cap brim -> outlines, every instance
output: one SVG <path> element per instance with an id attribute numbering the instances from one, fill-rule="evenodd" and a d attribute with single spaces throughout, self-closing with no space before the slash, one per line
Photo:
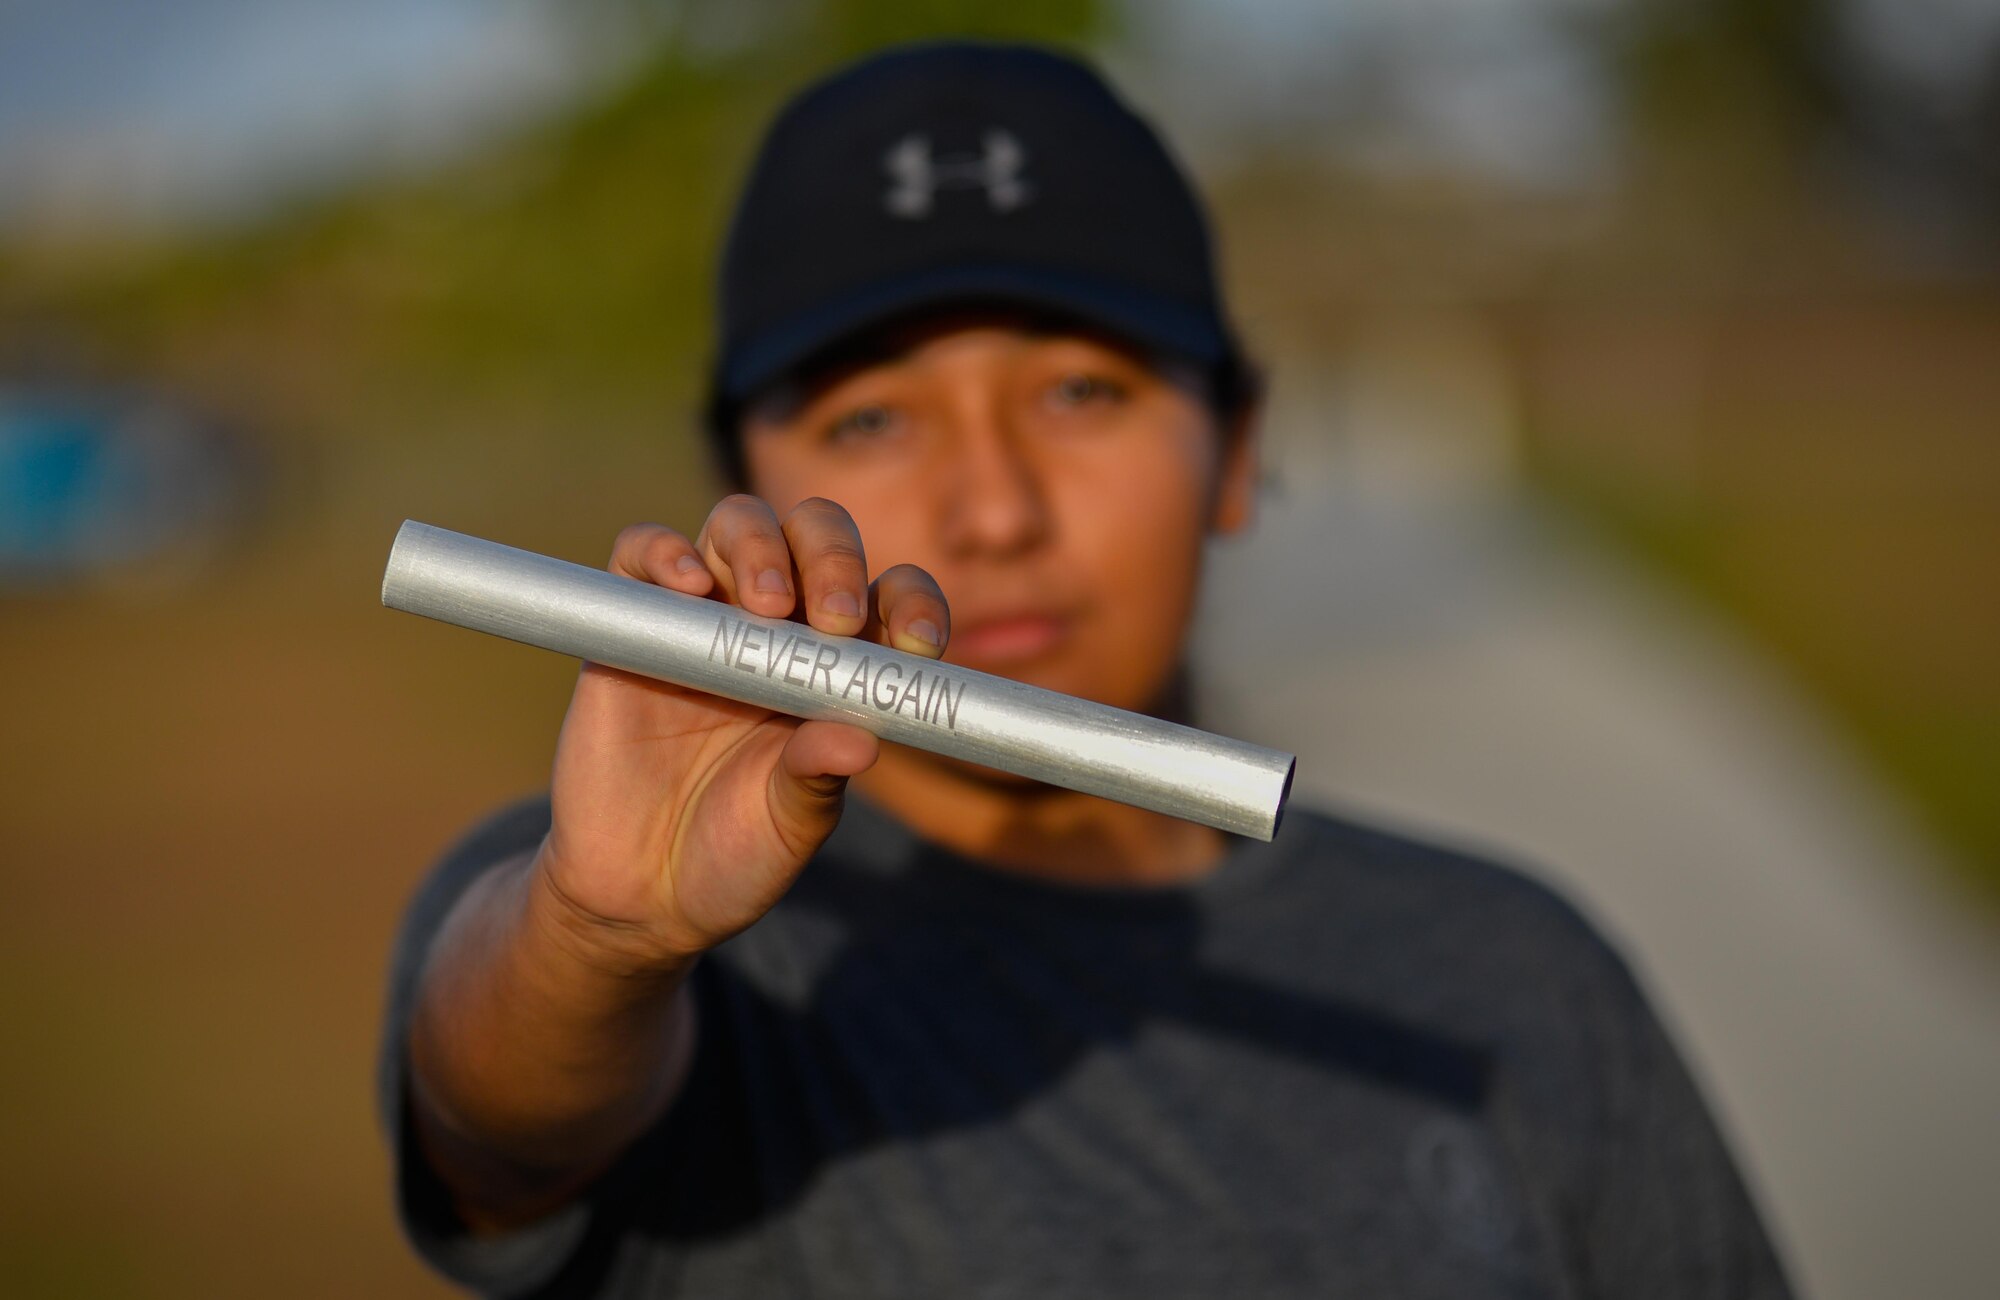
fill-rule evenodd
<path id="1" fill-rule="evenodd" d="M 1220 362 L 1234 352 L 1234 344 L 1222 325 L 1206 312 L 1119 285 L 1046 268 L 984 265 L 943 268 L 876 283 L 766 331 L 752 343 L 730 354 L 717 378 L 716 395 L 727 403 L 739 403 L 817 355 L 862 333 L 925 310 L 962 304 L 1051 309 L 1135 343 L 1206 365 Z"/>

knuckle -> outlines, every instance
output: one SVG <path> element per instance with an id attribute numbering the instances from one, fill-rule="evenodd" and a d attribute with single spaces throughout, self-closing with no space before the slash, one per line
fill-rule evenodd
<path id="1" fill-rule="evenodd" d="M 759 498 L 747 493 L 734 493 L 719 501 L 712 512 L 711 516 L 746 521 L 754 520 L 769 514 L 769 507 Z"/>
<path id="2" fill-rule="evenodd" d="M 703 537 L 713 542 L 730 536 L 740 528 L 744 515 L 744 510 L 737 497 L 731 496 L 718 501 L 711 509 L 701 531 Z"/>
<path id="3" fill-rule="evenodd" d="M 862 554 L 852 541 L 836 537 L 821 540 L 815 543 L 810 556 L 816 564 L 847 568 L 860 568 L 863 563 Z"/>
<path id="4" fill-rule="evenodd" d="M 811 497 L 800 502 L 785 520 L 784 533 L 794 552 L 815 566 L 840 570 L 865 570 L 866 563 L 858 532 L 845 508 L 827 498 Z"/>
<path id="5" fill-rule="evenodd" d="M 914 564 L 900 563 L 886 570 L 882 576 L 883 582 L 896 588 L 899 594 L 911 594 L 941 598 L 941 590 L 936 582 L 926 570 Z"/>
<path id="6" fill-rule="evenodd" d="M 634 553 L 644 548 L 659 534 L 667 531 L 660 525 L 652 523 L 635 523 L 622 528 L 613 541 L 613 555 L 625 555 Z"/>
<path id="7" fill-rule="evenodd" d="M 705 543 L 720 555 L 727 556 L 738 548 L 754 546 L 771 532 L 769 507 L 757 497 L 739 493 L 724 498 L 714 506 L 702 531 Z"/>
<path id="8" fill-rule="evenodd" d="M 853 528 L 852 516 L 844 507 L 828 498 L 815 496 L 802 500 L 793 511 L 793 517 L 815 522 L 832 524 Z"/>

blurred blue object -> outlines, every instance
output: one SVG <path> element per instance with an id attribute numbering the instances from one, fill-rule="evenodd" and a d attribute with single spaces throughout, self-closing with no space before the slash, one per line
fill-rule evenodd
<path id="1" fill-rule="evenodd" d="M 76 548 L 84 521 L 92 514 L 110 514 L 102 503 L 105 492 L 105 429 L 86 413 L 74 409 L 13 403 L 0 407 L 0 552 L 11 566 L 45 564 Z"/>
<path id="2" fill-rule="evenodd" d="M 234 439 L 159 400 L 105 391 L 0 386 L 0 591 L 57 586 L 166 559 L 204 556 L 243 512 L 250 482 L 248 457 Z"/>

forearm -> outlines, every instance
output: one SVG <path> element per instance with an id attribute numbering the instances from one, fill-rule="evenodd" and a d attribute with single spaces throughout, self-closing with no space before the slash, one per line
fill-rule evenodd
<path id="1" fill-rule="evenodd" d="M 421 980 L 408 1038 L 412 1124 L 425 1156 L 456 1198 L 461 1214 L 475 1229 L 505 1229 L 553 1209 L 603 1171 L 669 1104 L 686 1074 L 694 1044 L 693 1006 L 683 981 L 693 961 L 641 960 L 585 923 L 550 889 L 533 856 L 490 870 L 459 900 L 435 940 Z"/>

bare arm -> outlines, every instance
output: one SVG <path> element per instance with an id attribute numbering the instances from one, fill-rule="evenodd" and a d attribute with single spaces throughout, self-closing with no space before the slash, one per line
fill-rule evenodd
<path id="1" fill-rule="evenodd" d="M 779 899 L 837 823 L 847 779 L 875 761 L 876 739 L 849 725 L 799 720 L 586 663 L 565 718 L 551 779 L 552 829 L 537 850 L 487 870 L 454 905 L 427 954 L 409 1031 L 410 1107 L 417 1145 L 474 1231 L 497 1232 L 533 1221 L 577 1195 L 668 1108 L 688 1074 L 697 1034 L 685 978 L 702 953 L 753 923 Z M 719 504 L 695 542 L 653 524 L 620 534 L 611 571 L 776 616 L 795 615 L 829 634 L 866 636 L 917 653 L 940 655 L 949 612 L 933 580 L 903 565 L 868 583 L 860 541 L 847 514 L 827 501 L 806 501 L 781 524 L 763 502 L 737 496 Z M 932 640 L 909 632 L 919 619 L 939 633 Z"/>
<path id="2" fill-rule="evenodd" d="M 602 948 L 550 887 L 534 853 L 493 868 L 466 891 L 434 943 L 409 1035 L 412 1122 L 419 1149 L 453 1192 L 462 1217 L 476 1231 L 498 1231 L 527 1222 L 556 1208 L 602 1172 L 625 1146 L 659 1117 L 685 1077 L 694 1049 L 694 1010 L 682 981 L 692 962 L 651 966 Z"/>

